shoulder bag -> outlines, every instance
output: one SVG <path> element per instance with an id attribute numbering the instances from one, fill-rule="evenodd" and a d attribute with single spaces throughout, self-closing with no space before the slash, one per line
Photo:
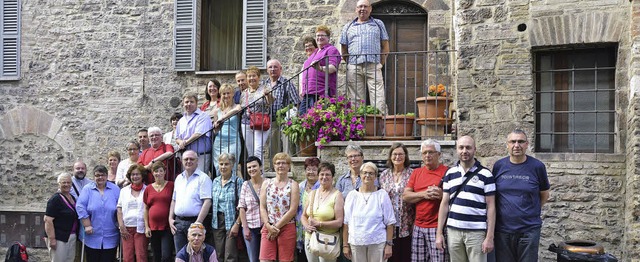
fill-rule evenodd
<path id="1" fill-rule="evenodd" d="M 270 129 L 271 122 L 270 115 L 269 113 L 257 112 L 251 112 L 249 102 L 249 93 L 247 90 L 247 95 L 246 99 L 247 103 L 247 110 L 249 115 L 250 121 L 250 127 L 253 131 L 254 130 L 266 131 Z"/>
<path id="2" fill-rule="evenodd" d="M 321 233 L 316 230 L 312 233 L 310 238 L 308 247 L 310 252 L 315 255 L 331 260 L 335 260 L 340 254 L 341 248 L 341 238 L 339 233 L 331 234 Z M 316 193 L 318 189 L 313 191 L 313 195 L 311 199 L 310 207 L 311 211 L 310 217 L 314 216 L 313 215 L 314 201 L 316 197 Z"/>

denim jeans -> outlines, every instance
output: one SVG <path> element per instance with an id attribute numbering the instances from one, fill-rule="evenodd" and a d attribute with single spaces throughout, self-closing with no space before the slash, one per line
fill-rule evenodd
<path id="1" fill-rule="evenodd" d="M 173 237 L 174 238 L 174 242 L 176 253 L 180 251 L 188 242 L 187 236 L 189 227 L 193 221 L 189 221 L 183 220 L 176 218 L 174 224 L 176 228 L 176 231 Z"/>
<path id="2" fill-rule="evenodd" d="M 261 239 L 261 234 L 260 232 L 261 228 L 253 228 L 255 229 L 250 229 L 251 235 L 251 239 L 250 241 L 243 237 L 246 246 L 249 259 L 250 262 L 259 262 L 260 245 Z M 239 234 L 242 234 L 242 228 L 241 230 Z"/>
<path id="3" fill-rule="evenodd" d="M 300 116 L 304 115 L 310 108 L 312 108 L 315 103 L 319 98 L 320 94 L 306 94 L 302 99 L 302 100 L 299 107 L 298 114 Z"/>
<path id="4" fill-rule="evenodd" d="M 172 261 L 173 247 L 174 249 L 173 242 L 173 238 L 170 229 L 164 230 L 154 230 L 151 232 L 152 234 L 150 241 L 153 254 L 153 262 L 168 262 Z"/>
<path id="5" fill-rule="evenodd" d="M 538 261 L 539 240 L 540 240 L 541 228 L 536 228 L 524 233 L 504 233 L 496 231 L 494 240 L 495 244 L 495 257 L 497 262 L 507 261 L 512 262 L 534 262 Z"/>

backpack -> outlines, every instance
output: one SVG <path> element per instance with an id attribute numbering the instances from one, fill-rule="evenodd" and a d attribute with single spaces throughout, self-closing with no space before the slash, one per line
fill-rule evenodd
<path id="1" fill-rule="evenodd" d="M 6 262 L 28 262 L 28 256 L 26 248 L 27 247 L 19 242 L 15 242 L 12 246 L 10 246 L 6 254 L 5 261 Z"/>

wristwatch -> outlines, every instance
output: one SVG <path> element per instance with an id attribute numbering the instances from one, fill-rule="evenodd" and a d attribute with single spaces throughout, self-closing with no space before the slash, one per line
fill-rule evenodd
<path id="1" fill-rule="evenodd" d="M 387 244 L 385 245 L 392 246 L 394 245 L 392 240 L 388 240 L 385 242 Z"/>

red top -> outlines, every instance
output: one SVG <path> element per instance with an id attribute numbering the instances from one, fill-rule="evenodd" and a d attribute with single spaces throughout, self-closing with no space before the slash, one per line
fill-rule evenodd
<path id="1" fill-rule="evenodd" d="M 143 151 L 139 158 L 137 163 L 145 166 L 149 164 L 155 158 L 167 152 L 174 152 L 173 146 L 165 144 L 163 141 L 157 149 L 151 147 Z M 174 181 L 175 176 L 174 171 L 174 159 L 175 158 L 171 157 L 163 161 L 166 167 L 166 171 L 165 180 L 170 181 Z M 152 173 L 150 172 L 146 178 L 147 186 L 156 181 L 155 180 Z"/>
<path id="2" fill-rule="evenodd" d="M 168 180 L 165 186 L 162 191 L 158 192 L 151 186 L 147 186 L 143 194 L 143 202 L 148 206 L 149 210 L 149 228 L 152 230 L 164 230 L 169 229 L 169 225 L 168 221 L 170 208 L 174 187 L 174 183 Z"/>
<path id="3" fill-rule="evenodd" d="M 434 170 L 430 170 L 425 167 L 418 168 L 413 171 L 406 186 L 408 188 L 412 188 L 414 192 L 421 192 L 426 190 L 430 186 L 439 186 L 442 179 L 448 169 L 448 167 L 442 164 Z M 436 228 L 438 221 L 438 215 L 440 200 L 420 200 L 416 205 L 416 214 L 415 225 L 424 228 Z"/>
<path id="4" fill-rule="evenodd" d="M 204 102 L 202 106 L 201 104 L 200 110 L 204 111 L 206 112 L 211 102 L 212 101 L 208 100 Z M 215 101 L 215 105 L 218 106 L 219 106 L 219 101 Z"/>

